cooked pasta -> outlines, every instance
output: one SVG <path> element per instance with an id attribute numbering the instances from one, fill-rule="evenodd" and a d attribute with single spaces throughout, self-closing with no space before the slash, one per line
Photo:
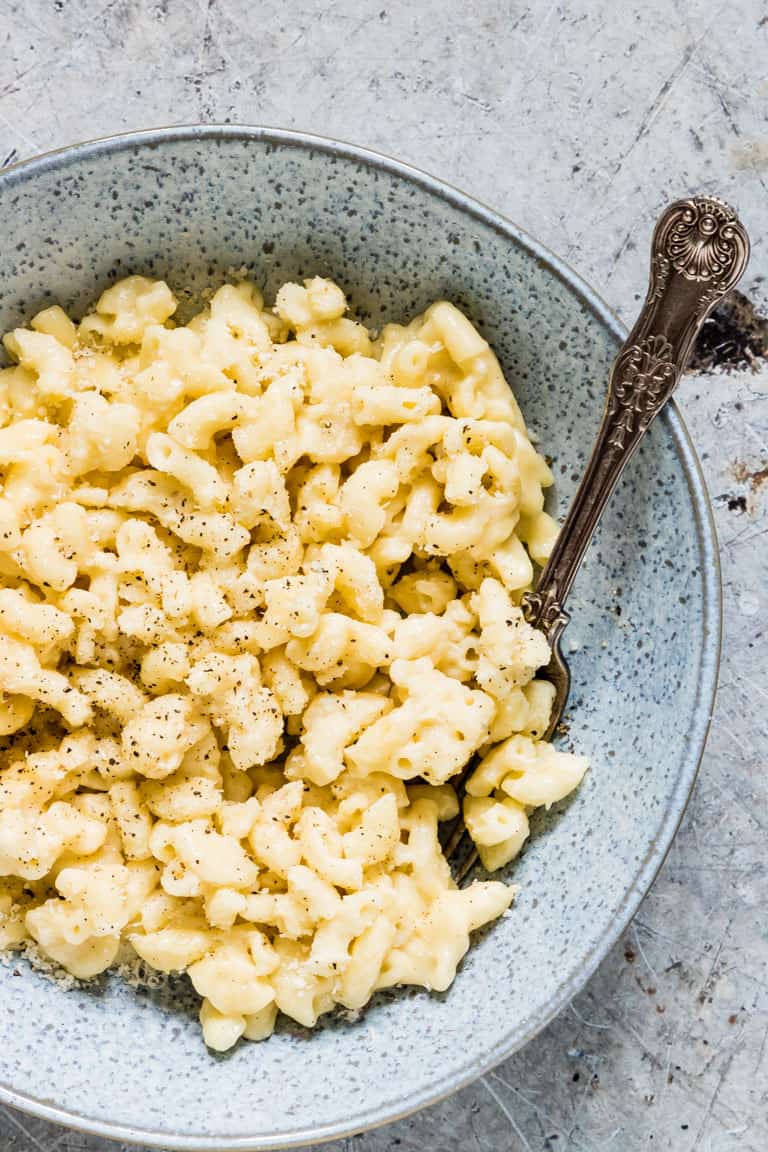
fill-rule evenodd
<path id="1" fill-rule="evenodd" d="M 438 824 L 459 812 L 451 780 L 474 760 L 463 815 L 488 871 L 511 861 L 527 839 L 529 810 L 558 801 L 579 784 L 587 762 L 539 740 L 549 720 L 553 690 L 535 674 L 548 661 L 547 641 L 524 621 L 519 599 L 551 547 L 557 528 L 542 506 L 551 471 L 528 437 L 520 411 L 488 344 L 460 311 L 443 301 L 407 325 L 387 324 L 377 337 L 349 317 L 340 287 L 320 278 L 283 286 L 270 309 L 252 284 L 224 285 L 189 325 L 174 325 L 176 301 L 167 285 L 134 276 L 111 286 L 79 325 L 53 306 L 4 338 L 14 365 L 0 371 L 0 947 L 36 946 L 78 979 L 112 966 L 125 945 L 160 972 L 186 971 L 200 996 L 203 1037 L 214 1050 L 269 1036 L 279 1010 L 309 1028 L 336 1004 L 358 1010 L 377 989 L 408 983 L 442 991 L 450 984 L 473 931 L 506 911 L 514 890 L 490 879 L 457 890 L 438 842 Z"/>

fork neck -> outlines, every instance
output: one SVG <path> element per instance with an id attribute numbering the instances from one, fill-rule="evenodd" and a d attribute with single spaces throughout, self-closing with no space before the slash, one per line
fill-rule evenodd
<path id="1" fill-rule="evenodd" d="M 641 312 L 612 368 L 604 413 L 587 467 L 554 548 L 534 591 L 524 595 L 522 607 L 529 622 L 543 630 L 554 648 L 569 618 L 564 606 L 576 575 L 607 502 L 646 429 L 670 397 L 681 376 L 695 338 L 708 315 L 743 274 L 750 250 L 745 230 L 727 204 L 708 196 L 673 203 L 660 218 L 653 237 L 649 289 Z"/>

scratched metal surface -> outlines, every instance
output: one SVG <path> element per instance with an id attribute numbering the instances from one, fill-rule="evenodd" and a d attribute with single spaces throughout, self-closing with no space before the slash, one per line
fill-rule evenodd
<path id="1" fill-rule="evenodd" d="M 198 0 L 4 0 L 0 50 L 0 165 L 89 136 L 174 122 L 230 120 L 297 127 L 377 147 L 442 176 L 505 212 L 572 263 L 629 320 L 645 285 L 645 249 L 652 220 L 667 199 L 692 189 L 721 193 L 738 205 L 755 241 L 745 290 L 760 311 L 768 312 L 768 7 L 765 0 L 679 0 L 548 2 L 432 0 Z M 763 1152 L 768 1146 L 768 998 L 766 712 L 768 681 L 762 632 L 768 607 L 768 366 L 689 377 L 680 389 L 680 404 L 700 453 L 714 503 L 722 554 L 726 622 L 720 695 L 699 784 L 667 863 L 633 925 L 581 995 L 538 1039 L 476 1085 L 408 1121 L 328 1147 L 331 1152 L 633 1152 L 668 1149 L 674 1152 Z M 114 1145 L 0 1109 L 1 1152 L 108 1152 Z"/>

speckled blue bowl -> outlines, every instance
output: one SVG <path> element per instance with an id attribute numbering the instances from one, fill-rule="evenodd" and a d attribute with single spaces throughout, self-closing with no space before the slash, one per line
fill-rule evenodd
<path id="1" fill-rule="evenodd" d="M 266 1045 L 242 1044 L 224 1058 L 206 1051 L 183 980 L 175 993 L 132 990 L 113 977 L 65 994 L 21 962 L 0 969 L 0 1098 L 25 1110 L 103 1135 L 175 1149 L 280 1149 L 348 1133 L 395 1118 L 461 1086 L 524 1044 L 558 1012 L 588 978 L 633 914 L 667 851 L 692 786 L 705 738 L 715 686 L 719 635 L 719 586 L 715 542 L 703 481 L 682 421 L 671 406 L 653 428 L 620 486 L 573 593 L 571 740 L 592 759 L 593 768 L 569 806 L 537 822 L 530 847 L 512 871 L 521 891 L 511 913 L 479 939 L 447 995 L 405 994 L 380 998 L 357 1024 L 335 1019 L 314 1034 L 283 1028 Z M 339 279 L 359 313 L 373 321 L 409 316 L 440 296 L 451 299 L 473 316 L 498 353 L 532 429 L 555 462 L 555 506 L 562 509 L 571 497 L 598 423 L 607 374 L 623 331 L 608 310 L 569 269 L 511 224 L 443 184 L 403 165 L 345 145 L 277 130 L 205 127 L 151 131 L 67 149 L 0 173 L 0 328 L 3 332 L 52 300 L 80 312 L 108 281 L 132 271 L 166 278 L 173 287 L 199 290 L 245 264 L 269 294 L 284 280 L 318 273 Z"/>

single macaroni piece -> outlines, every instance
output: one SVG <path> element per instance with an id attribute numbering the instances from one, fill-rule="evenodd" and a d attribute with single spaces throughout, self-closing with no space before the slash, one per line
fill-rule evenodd
<path id="1" fill-rule="evenodd" d="M 586 761 L 542 742 L 553 703 L 553 687 L 535 674 L 548 661 L 547 643 L 524 619 L 519 600 L 552 548 L 558 527 L 543 508 L 552 473 L 529 439 L 521 413 L 487 342 L 460 311 L 443 300 L 406 326 L 389 324 L 376 336 L 348 316 L 343 290 L 321 277 L 281 287 L 272 310 L 251 283 L 225 285 L 186 327 L 175 324 L 176 300 L 168 285 L 135 275 L 111 286 L 79 325 L 53 306 L 4 338 L 11 364 L 0 376 L 0 949 L 32 944 L 79 979 L 111 967 L 126 945 L 153 970 L 187 973 L 200 998 L 204 1040 L 215 1051 L 270 1036 L 280 1011 L 308 1028 L 336 1005 L 359 1011 L 377 990 L 408 983 L 440 991 L 448 987 L 475 931 L 508 909 L 514 890 L 489 879 L 458 891 L 440 846 L 438 825 L 460 814 L 452 781 L 472 763 L 462 815 L 488 872 L 513 860 L 529 835 L 529 813 L 566 797 L 585 774 Z"/>

